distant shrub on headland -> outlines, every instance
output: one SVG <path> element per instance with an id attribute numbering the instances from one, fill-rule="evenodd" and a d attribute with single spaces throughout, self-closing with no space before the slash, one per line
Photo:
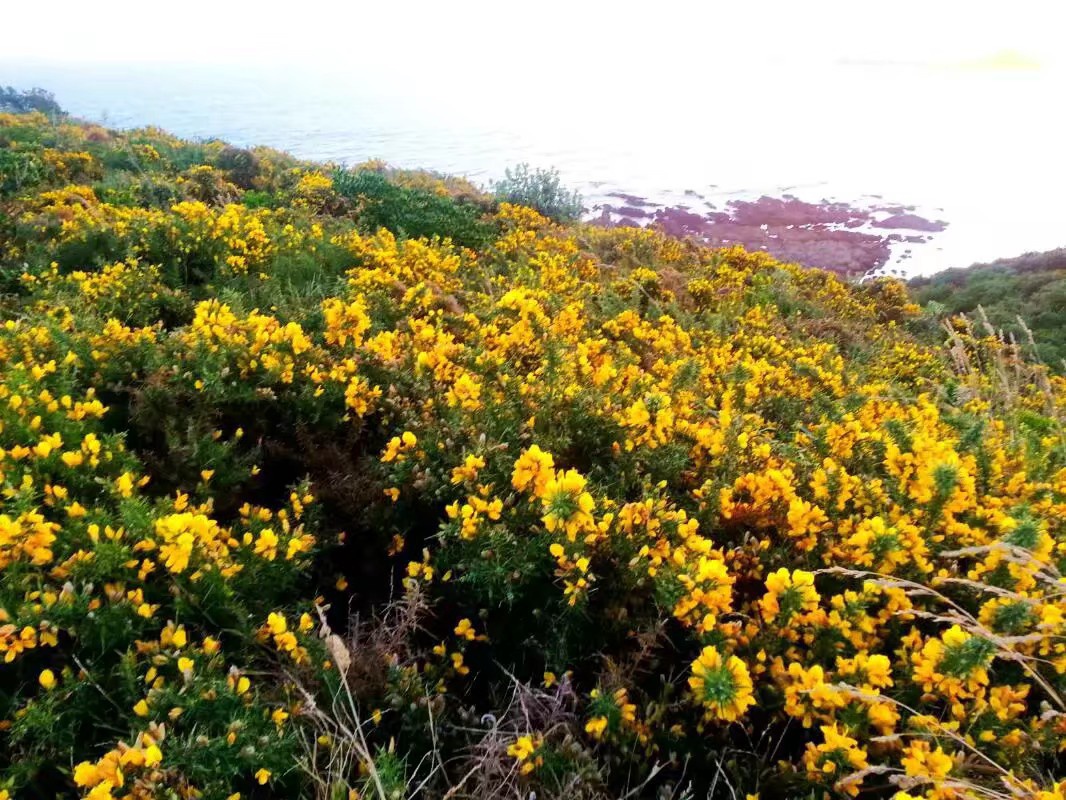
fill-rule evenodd
<path id="1" fill-rule="evenodd" d="M 61 115 L 65 113 L 61 107 L 56 101 L 52 93 L 39 88 L 34 88 L 27 90 L 18 90 L 10 86 L 0 86 L 0 112 L 26 113 L 36 111 L 51 115 Z"/>
<path id="2" fill-rule="evenodd" d="M 497 196 L 501 201 L 533 208 L 541 214 L 553 220 L 562 222 L 578 220 L 583 210 L 583 201 L 581 195 L 575 190 L 569 190 L 562 185 L 560 175 L 556 169 L 531 169 L 528 164 L 524 163 L 506 169 L 504 179 L 493 184 L 493 188 Z"/>

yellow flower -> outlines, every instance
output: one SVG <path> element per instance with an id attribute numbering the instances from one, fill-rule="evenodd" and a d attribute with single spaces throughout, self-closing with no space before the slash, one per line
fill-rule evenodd
<path id="1" fill-rule="evenodd" d="M 860 652 L 853 658 L 838 657 L 836 663 L 838 676 L 850 683 L 857 684 L 872 691 L 892 686 L 893 682 L 891 675 L 891 663 L 888 657 L 882 654 L 870 654 L 866 652 Z"/>
<path id="2" fill-rule="evenodd" d="M 508 746 L 507 754 L 514 757 L 520 766 L 519 770 L 522 775 L 528 774 L 543 764 L 543 758 L 537 753 L 543 742 L 542 738 L 539 734 L 534 736 L 528 735 L 520 736 L 515 742 Z"/>
<path id="3" fill-rule="evenodd" d="M 814 574 L 801 570 L 796 570 L 791 573 L 784 567 L 767 576 L 765 584 L 768 591 L 760 601 L 760 607 L 763 618 L 768 622 L 776 620 L 787 621 L 797 614 L 807 613 L 818 608 L 819 596 L 814 587 Z"/>
<path id="4" fill-rule="evenodd" d="M 804 760 L 807 768 L 808 776 L 815 781 L 828 777 L 841 791 L 850 796 L 856 796 L 860 791 L 862 780 L 843 781 L 852 773 L 865 769 L 868 765 L 867 752 L 859 745 L 857 740 L 849 736 L 835 724 L 820 727 L 824 740 L 822 744 L 808 744 Z"/>
<path id="5" fill-rule="evenodd" d="M 91 787 L 96 785 L 102 779 L 96 764 L 86 761 L 76 765 L 73 776 L 75 784 L 80 787 Z"/>
<path id="6" fill-rule="evenodd" d="M 170 640 L 174 647 L 179 648 L 184 648 L 187 643 L 187 634 L 183 626 L 178 626 L 173 632 L 170 638 Z"/>
<path id="7" fill-rule="evenodd" d="M 706 646 L 692 666 L 692 674 L 689 679 L 689 686 L 698 702 L 704 706 L 706 717 L 732 722 L 737 720 L 754 703 L 753 684 L 746 664 L 735 655 L 724 659 L 715 646 Z"/>
<path id="8" fill-rule="evenodd" d="M 955 765 L 954 759 L 939 746 L 934 750 L 929 741 L 922 739 L 915 739 L 905 750 L 900 762 L 904 768 L 908 776 L 919 778 L 938 784 L 948 777 Z"/>
<path id="9" fill-rule="evenodd" d="M 254 777 L 260 785 L 265 785 L 270 779 L 272 774 L 269 770 L 262 768 L 256 772 Z"/>
<path id="10" fill-rule="evenodd" d="M 385 463 L 405 460 L 407 453 L 414 449 L 418 442 L 416 435 L 409 431 L 404 431 L 402 435 L 394 437 L 388 442 L 385 450 L 380 460 Z"/>
<path id="11" fill-rule="evenodd" d="M 595 527 L 592 512 L 596 505 L 590 493 L 585 491 L 586 479 L 575 470 L 559 470 L 547 483 L 541 498 L 545 513 L 542 519 L 549 532 L 563 530 L 572 542 L 579 532 Z"/>
<path id="12" fill-rule="evenodd" d="M 114 800 L 114 796 L 111 792 L 115 785 L 109 780 L 103 780 L 95 785 L 91 791 L 85 796 L 85 800 Z"/>
<path id="13" fill-rule="evenodd" d="M 158 765 L 162 760 L 162 754 L 160 749 L 157 745 L 152 744 L 144 750 L 144 765 L 147 767 L 152 767 Z"/>
<path id="14" fill-rule="evenodd" d="M 532 737 L 528 736 L 521 736 L 516 742 L 510 745 L 507 750 L 508 754 L 516 757 L 519 761 L 523 761 L 535 751 L 536 747 L 533 742 Z"/>
<path id="15" fill-rule="evenodd" d="M 835 685 L 826 681 L 824 668 L 817 664 L 805 669 L 800 662 L 791 662 L 781 679 L 788 682 L 784 683 L 785 701 L 785 712 L 791 716 L 801 720 L 804 727 L 811 727 L 815 719 L 831 720 L 835 712 L 847 705 L 847 698 Z"/>
<path id="16" fill-rule="evenodd" d="M 457 406 L 469 411 L 475 411 L 482 407 L 480 399 L 482 388 L 481 384 L 473 378 L 469 373 L 463 372 L 458 378 L 445 396 L 449 406 L 453 407 Z"/>
<path id="17" fill-rule="evenodd" d="M 554 478 L 554 461 L 551 454 L 543 451 L 538 445 L 534 444 L 520 455 L 515 463 L 512 476 L 512 486 L 519 492 L 530 490 L 535 497 L 542 498 L 548 483 Z"/>
<path id="18" fill-rule="evenodd" d="M 115 484 L 117 490 L 122 497 L 127 498 L 132 496 L 134 485 L 133 475 L 129 472 L 124 472 L 120 477 L 116 479 Z"/>
<path id="19" fill-rule="evenodd" d="M 913 668 L 912 677 L 926 692 L 936 691 L 951 702 L 952 713 L 958 720 L 966 717 L 966 709 L 962 701 L 974 697 L 983 696 L 989 681 L 988 666 L 996 651 L 995 645 L 985 638 L 971 634 L 954 624 L 939 638 L 932 638 L 925 642 L 920 651 L 912 655 Z"/>
<path id="20" fill-rule="evenodd" d="M 471 454 L 466 456 L 463 465 L 453 469 L 451 475 L 451 484 L 460 484 L 464 482 L 472 482 L 476 481 L 480 470 L 484 468 L 487 462 L 482 457 Z"/>
<path id="21" fill-rule="evenodd" d="M 454 633 L 458 636 L 467 640 L 472 641 L 476 639 L 476 633 L 470 620 L 464 617 L 455 628 Z"/>
<path id="22" fill-rule="evenodd" d="M 590 719 L 585 726 L 585 731 L 597 739 L 600 739 L 607 727 L 608 721 L 605 716 L 597 716 Z"/>
<path id="23" fill-rule="evenodd" d="M 990 705 L 999 720 L 1005 722 L 1015 718 L 1025 712 L 1026 708 L 1025 700 L 1031 688 L 1027 685 L 1016 689 L 1009 686 L 996 686 L 991 689 L 989 699 Z"/>
<path id="24" fill-rule="evenodd" d="M 56 679 L 53 672 L 49 669 L 45 669 L 40 674 L 38 678 L 39 684 L 46 690 L 51 690 L 56 684 Z"/>
<path id="25" fill-rule="evenodd" d="M 463 654 L 455 652 L 450 655 L 453 668 L 461 677 L 469 674 L 470 670 L 464 663 Z"/>

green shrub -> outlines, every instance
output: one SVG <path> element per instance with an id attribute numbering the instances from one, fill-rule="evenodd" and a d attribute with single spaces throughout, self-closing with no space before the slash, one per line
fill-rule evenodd
<path id="1" fill-rule="evenodd" d="M 42 180 L 44 173 L 44 167 L 39 157 L 33 152 L 10 150 L 0 150 L 0 197 L 10 196 L 18 192 L 25 186 L 36 184 Z"/>
<path id="2" fill-rule="evenodd" d="M 1031 331 L 1036 345 L 1037 355 L 1055 371 L 1063 371 L 1066 352 L 1066 275 L 1061 251 L 1052 251 L 1044 263 L 1036 254 L 987 265 L 979 265 L 966 269 L 953 269 L 911 282 L 911 290 L 916 300 L 928 306 L 934 302 L 942 315 L 960 314 L 977 315 L 979 307 L 983 309 L 991 325 L 1025 343 L 1029 336 L 1018 323 L 1019 316 Z"/>
<path id="3" fill-rule="evenodd" d="M 438 236 L 451 239 L 457 244 L 473 248 L 483 245 L 491 238 L 491 227 L 481 220 L 479 211 L 476 207 L 424 189 L 397 186 L 380 173 L 368 170 L 340 170 L 333 174 L 334 189 L 342 196 L 357 202 L 359 219 L 364 230 L 373 231 L 383 227 L 399 236 L 415 238 Z"/>
<path id="4" fill-rule="evenodd" d="M 538 168 L 532 171 L 527 163 L 522 163 L 505 171 L 505 179 L 492 184 L 499 200 L 533 208 L 543 215 L 558 221 L 571 221 L 579 218 L 583 210 L 583 199 L 577 191 L 568 189 L 562 185 L 558 171 L 554 169 L 546 170 Z"/>

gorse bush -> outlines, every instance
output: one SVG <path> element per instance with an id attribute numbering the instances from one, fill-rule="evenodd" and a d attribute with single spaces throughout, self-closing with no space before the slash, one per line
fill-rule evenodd
<path id="1" fill-rule="evenodd" d="M 502 201 L 532 208 L 548 218 L 561 222 L 578 220 L 583 211 L 583 203 L 581 195 L 576 191 L 568 189 L 562 185 L 560 175 L 556 169 L 547 170 L 539 168 L 532 170 L 528 164 L 523 163 L 506 169 L 504 179 L 493 184 L 493 188 L 498 198 Z"/>
<path id="2" fill-rule="evenodd" d="M 253 152 L 245 149 L 227 147 L 221 152 L 216 160 L 216 166 L 226 172 L 233 183 L 245 190 L 253 189 L 259 169 L 258 160 Z"/>
<path id="3" fill-rule="evenodd" d="M 342 173 L 257 147 L 252 160 L 215 142 L 188 144 L 157 130 L 119 132 L 39 114 L 0 114 L 0 153 L 35 152 L 42 166 L 2 200 L 0 270 L 6 279 L 0 335 L 0 798 L 349 798 L 894 797 L 898 800 L 1063 800 L 1066 733 L 1066 441 L 1062 438 L 1066 383 L 982 326 L 957 318 L 938 328 L 894 281 L 863 288 L 741 248 L 709 249 L 648 230 L 558 224 L 527 206 L 487 201 L 461 181 L 373 167 Z"/>

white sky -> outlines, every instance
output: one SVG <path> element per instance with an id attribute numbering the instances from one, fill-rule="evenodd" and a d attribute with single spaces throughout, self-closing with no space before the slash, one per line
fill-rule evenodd
<path id="1" fill-rule="evenodd" d="M 949 63 L 1013 50 L 1050 68 L 1063 64 L 1058 41 L 1066 27 L 1066 0 L 891 0 L 874 4 L 865 0 L 647 0 L 643 1 L 539 0 L 530 4 L 503 0 L 317 0 L 285 1 L 184 0 L 175 4 L 152 0 L 3 0 L 4 33 L 0 37 L 0 61 L 147 61 L 295 65 L 379 70 L 384 78 L 420 75 L 437 80 L 461 76 L 488 76 L 519 91 L 537 78 L 594 77 L 598 70 L 699 70 L 702 64 L 731 61 L 868 59 Z"/>

